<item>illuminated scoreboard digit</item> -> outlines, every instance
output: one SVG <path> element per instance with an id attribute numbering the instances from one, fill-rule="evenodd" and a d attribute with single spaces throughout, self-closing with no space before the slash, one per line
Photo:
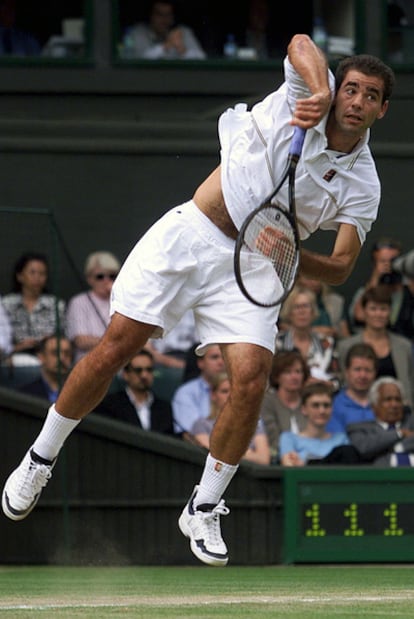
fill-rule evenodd
<path id="1" fill-rule="evenodd" d="M 288 563 L 311 562 L 406 562 L 414 560 L 414 471 L 410 469 L 378 469 L 374 467 L 325 467 L 316 467 L 284 469 L 284 561 Z"/>

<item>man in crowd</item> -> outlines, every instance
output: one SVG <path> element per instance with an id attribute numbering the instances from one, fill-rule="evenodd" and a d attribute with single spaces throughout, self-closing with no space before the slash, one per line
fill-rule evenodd
<path id="1" fill-rule="evenodd" d="M 37 355 L 41 365 L 39 378 L 27 384 L 22 386 L 19 390 L 24 393 L 46 399 L 51 403 L 55 402 L 62 386 L 72 366 L 73 356 L 73 349 L 70 341 L 65 337 L 54 334 L 46 337 L 41 340 L 38 346 Z"/>
<path id="2" fill-rule="evenodd" d="M 224 362 L 219 345 L 211 345 L 206 350 L 203 356 L 197 359 L 197 364 L 200 370 L 199 376 L 186 382 L 178 388 L 174 395 L 172 402 L 175 430 L 178 433 L 188 433 L 197 419 L 201 417 L 205 418 L 210 414 L 211 398 L 211 386 L 213 378 L 225 370 Z"/>
<path id="3" fill-rule="evenodd" d="M 173 421 L 171 405 L 167 402 L 156 397 L 152 391 L 154 379 L 154 370 L 153 355 L 148 351 L 143 349 L 134 355 L 122 371 L 122 377 L 126 383 L 125 388 L 120 391 L 107 395 L 97 408 L 96 412 L 118 420 L 133 424 L 145 430 L 149 430 L 166 434 L 173 434 Z"/>
<path id="4" fill-rule="evenodd" d="M 373 349 L 369 344 L 361 343 L 357 343 L 349 349 L 345 359 L 345 369 L 344 373 L 345 385 L 335 396 L 333 406 L 332 416 L 326 428 L 332 432 L 346 432 L 348 424 L 374 420 L 374 415 L 369 400 L 369 391 L 376 377 L 377 367 L 377 358 Z"/>
<path id="5" fill-rule="evenodd" d="M 393 377 L 380 377 L 372 386 L 370 392 L 370 402 L 375 416 L 375 420 L 349 425 L 347 431 L 350 439 L 364 461 L 372 463 L 377 466 L 412 466 L 414 462 L 414 420 L 409 410 L 403 406 L 404 396 L 402 384 Z"/>

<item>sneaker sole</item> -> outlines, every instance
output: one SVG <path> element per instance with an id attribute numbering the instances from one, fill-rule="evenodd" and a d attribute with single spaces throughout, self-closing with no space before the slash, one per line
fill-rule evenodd
<path id="1" fill-rule="evenodd" d="M 10 511 L 9 501 L 6 490 L 4 490 L 2 496 L 2 509 L 5 515 L 10 519 L 15 521 L 19 521 L 24 519 L 29 515 L 36 505 L 40 497 L 40 492 L 36 497 L 31 505 L 26 511 L 22 512 L 15 513 L 14 511 Z M 11 473 L 11 474 L 7 480 L 5 486 L 6 486 L 9 481 L 12 477 L 14 475 L 15 471 Z"/>
<path id="2" fill-rule="evenodd" d="M 178 522 L 180 530 L 184 536 L 190 539 L 190 546 L 191 550 L 196 557 L 201 561 L 206 564 L 212 566 L 221 567 L 225 567 L 228 562 L 228 557 L 221 559 L 216 557 L 212 557 L 203 553 L 192 536 L 192 533 L 186 522 L 185 512 L 183 512 L 180 517 Z"/>

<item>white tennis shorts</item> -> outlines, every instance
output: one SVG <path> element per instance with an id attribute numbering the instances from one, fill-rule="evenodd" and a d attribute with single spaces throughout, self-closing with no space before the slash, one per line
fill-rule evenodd
<path id="1" fill-rule="evenodd" d="M 135 246 L 126 260 L 113 286 L 111 301 L 111 314 L 117 312 L 132 319 L 157 326 L 153 337 L 161 337 L 170 331 L 188 309 L 193 308 L 198 336 L 201 343 L 197 351 L 200 355 L 209 344 L 232 343 L 240 342 L 256 344 L 274 352 L 279 307 L 265 308 L 256 306 L 244 297 L 235 280 L 233 262 L 235 242 L 220 231 L 198 208 L 192 200 L 169 211 L 151 227 Z"/>

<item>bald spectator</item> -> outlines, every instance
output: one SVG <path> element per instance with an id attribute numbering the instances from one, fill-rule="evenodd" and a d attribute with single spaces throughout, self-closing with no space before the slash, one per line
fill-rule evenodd
<path id="1" fill-rule="evenodd" d="M 370 392 L 370 402 L 375 416 L 374 420 L 348 426 L 347 432 L 351 442 L 356 448 L 364 460 L 377 466 L 412 466 L 414 462 L 414 419 L 409 409 L 403 406 L 405 396 L 402 384 L 393 377 L 380 377 L 372 386 Z"/>

